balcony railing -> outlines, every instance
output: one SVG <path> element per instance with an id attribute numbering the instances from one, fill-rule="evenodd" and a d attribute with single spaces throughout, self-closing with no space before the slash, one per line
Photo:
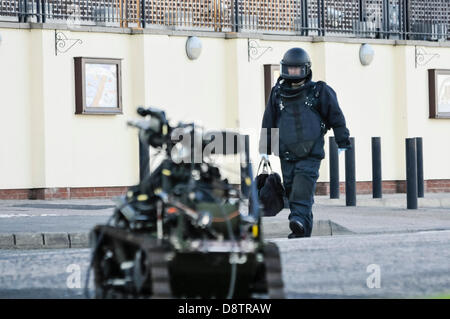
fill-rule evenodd
<path id="1" fill-rule="evenodd" d="M 450 0 L 183 0 L 29 0 L 0 0 L 0 21 L 37 22 L 48 22 L 78 25 L 95 25 L 140 28 L 166 28 L 184 30 L 196 30 L 225 32 L 234 31 L 300 35 L 328 35 L 367 38 L 405 39 L 437 41 L 450 39 Z"/>

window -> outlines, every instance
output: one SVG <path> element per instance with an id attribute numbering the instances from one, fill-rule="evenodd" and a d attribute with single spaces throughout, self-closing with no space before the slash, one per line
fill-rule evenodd
<path id="1" fill-rule="evenodd" d="M 121 59 L 116 59 L 94 58 L 75 57 L 75 89 L 76 107 L 75 114 L 122 114 L 121 76 Z"/>
<path id="2" fill-rule="evenodd" d="M 450 118 L 450 70 L 429 69 L 429 118 Z"/>

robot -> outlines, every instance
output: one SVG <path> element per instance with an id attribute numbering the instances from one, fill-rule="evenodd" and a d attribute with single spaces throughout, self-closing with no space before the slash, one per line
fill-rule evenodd
<path id="1" fill-rule="evenodd" d="M 193 147 L 177 140 L 176 135 L 182 133 L 201 143 L 202 151 L 209 144 L 228 134 L 236 138 L 242 138 L 241 134 L 222 131 L 204 133 L 193 124 L 180 123 L 176 126 L 170 126 L 164 111 L 154 108 L 138 107 L 138 113 L 143 119 L 127 123 L 139 129 L 139 140 L 163 153 L 163 159 L 157 168 L 142 180 L 138 185 L 130 187 L 126 195 L 114 199 L 116 206 L 107 224 L 96 226 L 91 233 L 92 261 L 96 298 L 284 298 L 281 262 L 278 248 L 274 243 L 264 242 L 261 227 L 261 211 L 256 194 L 247 145 L 230 147 L 226 142 L 220 153 L 224 155 L 239 154 L 246 157 L 241 162 L 241 187 L 230 184 L 227 179 L 222 178 L 220 169 L 202 157 L 200 161 L 193 160 L 196 153 Z M 242 213 L 246 209 L 250 200 L 250 212 Z"/>

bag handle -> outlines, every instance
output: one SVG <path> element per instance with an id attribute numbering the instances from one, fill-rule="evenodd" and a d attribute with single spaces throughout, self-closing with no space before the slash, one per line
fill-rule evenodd
<path id="1" fill-rule="evenodd" d="M 273 170 L 271 166 L 270 161 L 267 161 L 267 162 L 263 159 L 261 159 L 261 160 L 258 167 L 256 175 L 258 175 L 261 167 L 261 165 L 264 161 L 263 169 L 262 173 L 268 173 L 267 167 L 268 168 L 270 168 L 270 174 L 274 173 L 273 172 Z"/>

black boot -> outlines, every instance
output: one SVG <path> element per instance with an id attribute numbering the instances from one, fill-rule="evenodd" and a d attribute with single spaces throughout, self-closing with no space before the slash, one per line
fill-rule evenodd
<path id="1" fill-rule="evenodd" d="M 289 226 L 292 232 L 288 237 L 290 239 L 294 238 L 298 238 L 305 237 L 305 230 L 303 224 L 299 221 L 295 219 L 291 219 L 289 223 Z"/>

